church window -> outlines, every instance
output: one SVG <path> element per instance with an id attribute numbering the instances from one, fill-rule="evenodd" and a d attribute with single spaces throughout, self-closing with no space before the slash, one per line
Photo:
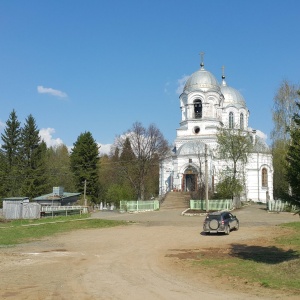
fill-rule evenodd
<path id="1" fill-rule="evenodd" d="M 202 118 L 202 101 L 200 100 L 196 100 L 194 103 L 194 108 L 195 118 L 197 119 Z"/>
<path id="2" fill-rule="evenodd" d="M 262 170 L 262 187 L 267 187 L 268 185 L 268 175 L 267 170 L 268 169 L 264 168 Z"/>
<path id="3" fill-rule="evenodd" d="M 189 163 L 192 163 L 192 159 L 189 159 Z"/>
<path id="4" fill-rule="evenodd" d="M 229 127 L 230 129 L 234 128 L 234 117 L 233 112 L 230 112 L 229 115 Z"/>
<path id="5" fill-rule="evenodd" d="M 244 115 L 242 112 L 240 115 L 240 129 L 243 130 L 244 128 Z"/>

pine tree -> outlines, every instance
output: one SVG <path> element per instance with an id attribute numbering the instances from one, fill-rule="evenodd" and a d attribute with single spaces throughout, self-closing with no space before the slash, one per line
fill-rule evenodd
<path id="1" fill-rule="evenodd" d="M 3 188 L 3 193 L 7 196 L 18 196 L 20 187 L 20 174 L 19 163 L 20 155 L 21 133 L 21 128 L 15 110 L 13 110 L 10 115 L 6 123 L 6 127 L 1 135 L 1 138 L 3 142 L 2 146 L 1 146 L 3 150 L 2 155 L 1 180 L 1 184 Z"/>
<path id="2" fill-rule="evenodd" d="M 71 162 L 71 169 L 74 175 L 75 185 L 78 191 L 82 193 L 84 192 L 84 183 L 86 180 L 86 193 L 94 203 L 99 202 L 99 180 L 98 176 L 99 160 L 99 147 L 93 138 L 91 132 L 87 132 L 80 134 L 75 143 L 70 156 Z"/>
<path id="3" fill-rule="evenodd" d="M 32 198 L 40 195 L 46 192 L 48 187 L 47 184 L 46 161 L 46 152 L 47 148 L 45 143 L 40 141 L 39 132 L 35 120 L 32 115 L 29 115 L 27 119 L 25 120 L 25 124 L 21 134 L 21 143 L 22 147 L 21 154 L 21 162 L 22 166 L 21 170 L 23 178 L 22 187 L 21 189 L 22 195 Z"/>
<path id="4" fill-rule="evenodd" d="M 118 172 L 119 176 L 122 180 L 122 185 L 124 186 L 129 183 L 130 183 L 131 187 L 135 190 L 136 195 L 138 196 L 139 192 L 139 186 L 138 181 L 139 183 L 138 177 L 139 171 L 137 167 L 137 160 L 131 146 L 130 140 L 127 136 L 126 138 L 123 145 L 122 151 L 120 156 Z"/>
<path id="5" fill-rule="evenodd" d="M 13 110 L 10 115 L 9 118 L 6 123 L 6 127 L 4 130 L 4 134 L 1 134 L 1 138 L 3 142 L 2 147 L 5 151 L 8 163 L 10 170 L 17 163 L 17 159 L 19 152 L 20 148 L 21 132 L 20 122 L 18 121 L 17 116 L 15 110 Z"/>

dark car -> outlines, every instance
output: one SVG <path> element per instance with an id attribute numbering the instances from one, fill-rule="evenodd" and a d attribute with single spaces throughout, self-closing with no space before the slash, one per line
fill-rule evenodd
<path id="1" fill-rule="evenodd" d="M 238 230 L 239 228 L 239 221 L 236 216 L 232 215 L 230 212 L 226 211 L 221 211 L 223 212 L 214 212 L 207 214 L 207 215 L 204 221 L 203 227 L 203 231 L 208 234 L 213 233 L 217 233 L 222 232 L 228 235 L 232 229 Z"/>

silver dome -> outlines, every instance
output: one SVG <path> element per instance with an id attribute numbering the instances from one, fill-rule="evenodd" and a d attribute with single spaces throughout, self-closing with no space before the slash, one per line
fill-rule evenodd
<path id="1" fill-rule="evenodd" d="M 190 92 L 198 90 L 208 91 L 209 90 L 215 90 L 220 91 L 220 89 L 219 84 L 217 80 L 210 72 L 206 70 L 202 67 L 201 69 L 193 73 L 189 78 L 186 83 L 183 91 L 186 92 Z"/>
<path id="2" fill-rule="evenodd" d="M 224 79 L 223 79 L 221 87 L 221 91 L 224 97 L 224 102 L 223 106 L 225 107 L 229 105 L 233 105 L 237 106 L 246 107 L 246 103 L 243 97 L 240 92 L 233 88 L 227 85 Z"/>
<path id="3" fill-rule="evenodd" d="M 203 142 L 197 141 L 190 141 L 180 146 L 177 153 L 179 154 L 177 155 L 197 155 L 201 153 L 205 154 L 205 145 Z"/>

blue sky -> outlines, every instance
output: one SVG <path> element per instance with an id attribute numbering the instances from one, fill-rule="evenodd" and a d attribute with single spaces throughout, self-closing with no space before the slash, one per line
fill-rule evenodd
<path id="1" fill-rule="evenodd" d="M 23 124 L 27 115 L 32 114 L 49 146 L 62 142 L 71 147 L 81 132 L 90 131 L 97 142 L 104 145 L 113 143 L 115 137 L 130 128 L 134 122 L 140 121 L 145 127 L 154 122 L 171 144 L 175 138 L 181 115 L 177 90 L 180 80 L 198 70 L 200 62 L 199 52 L 205 52 L 205 68 L 214 74 L 220 83 L 222 72 L 221 66 L 225 65 L 226 83 L 242 92 L 250 112 L 250 126 L 263 132 L 269 136 L 273 126 L 271 112 L 274 96 L 282 80 L 286 79 L 295 84 L 299 84 L 300 64 L 300 0 L 277 1 L 273 0 L 245 1 L 237 0 L 217 1 L 185 0 L 114 1 L 52 0 L 0 0 L 0 129 L 1 133 L 11 111 L 15 108 L 19 121 Z"/>

